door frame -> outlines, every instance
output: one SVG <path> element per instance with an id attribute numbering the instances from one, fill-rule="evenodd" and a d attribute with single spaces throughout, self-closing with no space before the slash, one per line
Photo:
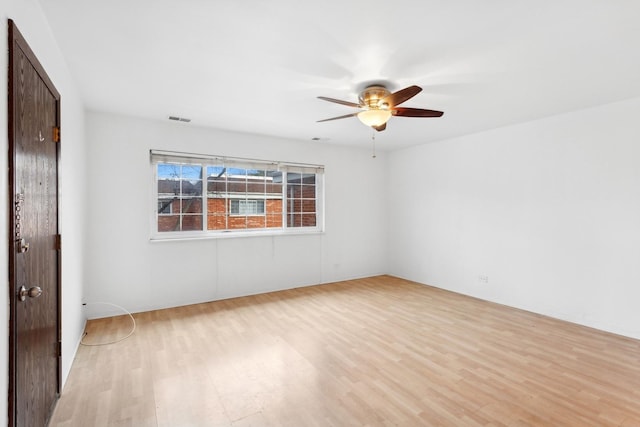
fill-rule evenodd
<path id="1" fill-rule="evenodd" d="M 60 129 L 60 95 L 38 59 L 16 26 L 13 20 L 8 19 L 8 44 L 9 52 L 8 75 L 8 140 L 9 144 L 8 157 L 8 219 L 9 297 L 9 312 L 10 316 L 9 327 L 9 369 L 8 414 L 9 426 L 15 426 L 16 420 L 16 339 L 16 306 L 17 302 L 15 268 L 16 255 L 15 228 L 15 214 L 14 210 L 17 200 L 15 186 L 15 159 L 17 112 L 17 93 L 18 87 L 13 80 L 19 77 L 17 65 L 14 56 L 16 50 L 22 51 L 54 98 L 56 106 L 55 120 L 57 129 Z M 58 345 L 56 380 L 56 401 L 61 393 L 62 352 L 62 333 L 61 329 L 62 315 L 62 271 L 62 254 L 60 238 L 57 246 L 57 303 L 56 330 Z M 60 234 L 60 156 L 61 152 L 60 141 L 56 144 L 56 210 L 56 228 Z"/>

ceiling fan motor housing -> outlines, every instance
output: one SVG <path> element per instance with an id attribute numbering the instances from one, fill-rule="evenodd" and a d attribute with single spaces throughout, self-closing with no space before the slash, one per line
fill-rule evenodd
<path id="1" fill-rule="evenodd" d="M 367 86 L 360 94 L 359 97 L 360 104 L 370 109 L 388 108 L 388 105 L 379 105 L 380 100 L 391 94 L 385 87 L 377 85 Z"/>

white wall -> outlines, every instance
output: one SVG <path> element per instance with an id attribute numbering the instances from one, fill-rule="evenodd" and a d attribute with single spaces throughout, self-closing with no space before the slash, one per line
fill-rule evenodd
<path id="1" fill-rule="evenodd" d="M 201 302 L 385 273 L 387 269 L 386 254 L 386 158 L 383 152 L 374 160 L 368 150 L 345 148 L 308 141 L 294 141 L 200 128 L 191 124 L 145 120 L 103 113 L 88 112 L 86 123 L 88 146 L 89 196 L 86 301 L 115 303 L 133 312 Z M 183 241 L 150 241 L 153 208 L 152 193 L 153 185 L 149 157 L 149 149 L 157 149 L 325 165 L 326 232 L 322 234 L 225 238 Z M 93 305 L 89 316 L 99 316 L 116 312 L 107 306 Z"/>
<path id="2" fill-rule="evenodd" d="M 62 298 L 63 306 L 62 333 L 63 338 L 62 381 L 66 381 L 84 325 L 84 316 L 81 309 L 83 262 L 85 193 L 84 111 L 73 82 L 38 3 L 34 0 L 1 0 L 0 4 L 2 52 L 7 52 L 7 19 L 12 18 L 46 70 L 62 97 L 62 117 L 61 194 L 61 232 L 63 236 Z M 7 242 L 8 181 L 7 170 L 7 74 L 8 61 L 6 54 L 0 56 L 0 76 L 3 83 L 0 87 L 0 132 L 0 152 L 6 153 L 0 157 L 0 170 L 6 172 L 0 174 L 1 205 L 0 210 L 0 228 L 0 241 Z M 0 425 L 7 425 L 8 373 L 8 292 L 4 291 L 0 293 L 0 306 L 2 310 L 0 317 L 0 366 L 6 367 L 0 371 Z M 7 245 L 3 243 L 0 247 L 0 276 L 8 278 L 8 262 Z M 9 288 L 6 281 L 4 287 Z"/>
<path id="3" fill-rule="evenodd" d="M 390 274 L 632 337 L 640 338 L 640 210 L 640 98 L 459 138 L 397 151 L 390 155 L 390 215 Z M 478 276 L 488 276 L 488 284 L 478 280 Z"/>

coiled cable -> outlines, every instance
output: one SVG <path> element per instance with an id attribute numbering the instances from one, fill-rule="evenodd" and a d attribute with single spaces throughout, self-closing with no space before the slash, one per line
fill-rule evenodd
<path id="1" fill-rule="evenodd" d="M 81 345 L 88 346 L 101 346 L 113 344 L 117 343 L 126 339 L 130 337 L 135 332 L 136 328 L 136 322 L 133 316 L 129 311 L 122 307 L 118 305 L 112 303 L 104 302 L 92 302 L 90 303 L 83 303 L 83 306 L 90 305 L 96 305 L 100 304 L 115 307 L 121 310 L 131 318 L 132 324 L 132 328 L 130 332 L 125 336 L 116 340 L 100 343 L 85 343 L 84 339 L 88 333 L 87 334 L 86 330 L 80 342 Z"/>

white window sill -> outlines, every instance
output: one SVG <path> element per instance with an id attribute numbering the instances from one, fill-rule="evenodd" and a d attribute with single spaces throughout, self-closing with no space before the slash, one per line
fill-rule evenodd
<path id="1" fill-rule="evenodd" d="M 289 230 L 285 231 L 281 230 L 275 231 L 270 230 L 258 231 L 228 231 L 204 233 L 199 232 L 191 234 L 187 232 L 180 232 L 172 233 L 170 232 L 154 235 L 150 238 L 150 242 L 163 242 L 201 240 L 238 238 L 255 237 L 291 236 L 300 235 L 322 235 L 325 231 L 318 229 L 307 229 L 305 230 Z"/>

